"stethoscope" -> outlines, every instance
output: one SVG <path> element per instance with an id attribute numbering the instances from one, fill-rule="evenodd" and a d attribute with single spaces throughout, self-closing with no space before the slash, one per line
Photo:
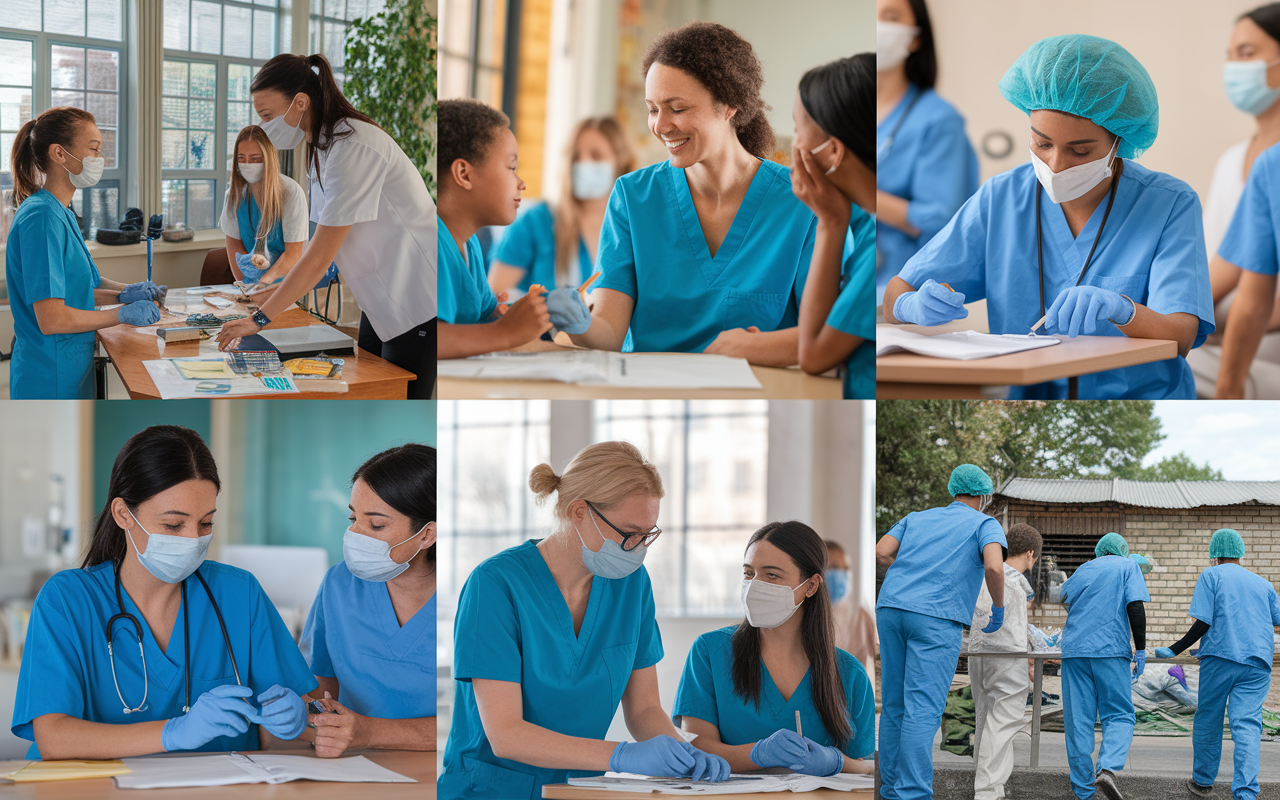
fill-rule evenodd
<path id="1" fill-rule="evenodd" d="M 915 93 L 904 110 L 903 114 L 898 119 L 890 133 L 877 149 L 876 157 L 878 165 L 888 155 L 901 128 L 922 94 L 922 91 L 915 87 L 911 88 Z"/>
<path id="2" fill-rule="evenodd" d="M 109 619 L 107 629 L 107 645 L 113 681 L 125 715 L 144 710 L 149 689 L 142 637 L 142 627 L 136 617 L 124 610 L 122 599 L 119 566 L 118 562 L 113 564 L 115 591 L 119 612 Z M 143 668 L 144 696 L 138 707 L 130 708 L 121 693 L 115 671 L 112 638 L 113 625 L 119 618 L 131 622 L 137 635 L 140 656 Z M 183 611 L 185 704 L 182 710 L 184 714 L 190 710 L 191 704 L 190 681 L 190 664 L 187 593 L 185 578 L 181 585 L 181 602 Z M 224 621 L 219 608 L 204 578 L 198 570 L 194 573 L 205 590 L 219 623 L 228 655 L 231 662 L 237 685 L 243 686 Z"/>
<path id="3" fill-rule="evenodd" d="M 1040 313 L 1041 317 L 1045 316 L 1046 310 L 1044 288 L 1044 277 L 1042 239 L 1041 198 L 1041 187 L 1038 180 L 1033 184 L 1035 195 L 1036 232 L 1040 303 Z M 1109 191 L 1107 205 L 1101 222 L 1083 268 L 1080 273 L 1075 285 L 1080 286 L 1090 265 L 1108 219 L 1115 199 L 1120 171 L 1116 170 L 1113 174 Z"/>

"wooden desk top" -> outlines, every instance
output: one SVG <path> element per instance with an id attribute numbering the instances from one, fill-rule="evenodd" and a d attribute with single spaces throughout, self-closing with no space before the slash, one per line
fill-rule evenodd
<path id="1" fill-rule="evenodd" d="M 436 752 L 362 750 L 349 753 L 362 755 L 381 766 L 418 781 L 414 784 L 345 783 L 298 780 L 280 784 L 240 784 L 229 786 L 134 790 L 117 789 L 113 779 L 107 778 L 17 784 L 0 786 L 0 798 L 37 798 L 41 800 L 97 800 L 128 797 L 137 800 L 225 800 L 229 795 L 244 800 L 256 798 L 318 800 L 348 800 L 355 797 L 377 800 L 436 800 Z M 311 750 L 274 750 L 272 754 L 314 756 Z"/>
<path id="2" fill-rule="evenodd" d="M 97 335 L 132 399 L 160 399 L 160 395 L 142 361 L 164 357 L 189 357 L 199 355 L 201 342 L 166 343 L 163 355 L 159 350 L 159 338 L 153 334 L 141 332 L 129 325 L 118 325 L 97 331 Z M 414 378 L 413 374 L 357 347 L 355 356 L 344 355 L 343 379 L 349 386 L 344 393 L 302 391 L 296 395 L 264 394 L 259 397 L 298 399 L 406 399 L 408 382 Z M 267 330 L 324 324 L 300 308 L 291 307 L 270 324 Z M 305 381 L 299 381 L 299 389 L 305 385 Z"/>
<path id="3" fill-rule="evenodd" d="M 626 792 L 571 786 L 567 784 L 548 784 L 543 786 L 542 797 L 549 800 L 657 800 L 673 796 L 652 793 Z M 719 797 L 744 798 L 751 800 L 842 800 L 847 800 L 855 796 L 860 797 L 874 793 L 872 788 L 843 791 L 823 789 L 800 793 L 784 792 L 757 792 L 714 796 Z"/>

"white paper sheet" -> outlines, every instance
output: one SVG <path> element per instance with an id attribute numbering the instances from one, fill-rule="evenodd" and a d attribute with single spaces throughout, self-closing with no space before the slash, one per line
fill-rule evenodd
<path id="1" fill-rule="evenodd" d="M 732 774 L 728 780 L 716 783 L 667 778 L 656 778 L 629 774 L 607 773 L 603 777 L 569 778 L 569 785 L 615 791 L 644 792 L 673 795 L 702 796 L 725 795 L 770 792 L 807 792 L 823 789 L 846 791 L 874 788 L 874 781 L 871 775 L 838 774 L 830 777 L 811 776 L 798 773 L 761 775 L 745 774 Z"/>
<path id="2" fill-rule="evenodd" d="M 219 383 L 228 383 L 231 387 L 227 393 L 204 393 L 196 391 L 196 386 L 205 381 L 184 378 L 168 358 L 142 361 L 162 399 L 195 398 L 221 398 L 251 395 L 280 395 L 297 394 L 299 390 L 291 377 L 282 372 L 271 377 L 283 377 L 290 387 L 287 391 L 268 389 L 261 379 L 250 375 L 237 375 L 227 368 L 227 376 L 209 380 Z M 198 357 L 204 359 L 219 357 L 225 360 L 226 353 L 204 355 Z"/>
<path id="3" fill-rule="evenodd" d="M 507 380 L 553 380 L 567 383 L 639 388 L 727 388 L 758 389 L 762 387 L 745 359 L 717 355 L 672 353 L 621 353 L 579 350 L 564 352 L 495 353 L 471 358 L 439 361 L 436 373 L 441 377 Z"/>
<path id="4" fill-rule="evenodd" d="M 955 360 L 970 360 L 987 358 L 1051 346 L 1059 344 L 1061 339 L 1052 336 L 1003 335 L 982 333 L 973 331 L 959 331 L 930 336 L 912 332 L 893 325 L 877 325 L 876 330 L 876 358 L 892 353 L 905 351 L 917 354 Z"/>
<path id="5" fill-rule="evenodd" d="M 328 760 L 306 756 L 263 754 L 212 753 L 189 756 L 128 758 L 122 760 L 133 773 L 113 778 L 120 789 L 141 789 L 175 787 L 217 786 L 254 783 L 281 783 L 298 780 L 346 782 L 417 783 L 414 779 L 393 772 L 360 755 Z"/>

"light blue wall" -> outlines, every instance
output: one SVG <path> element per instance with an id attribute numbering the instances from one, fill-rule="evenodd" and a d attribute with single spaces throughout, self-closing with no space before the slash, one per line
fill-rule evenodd
<path id="1" fill-rule="evenodd" d="M 170 424 L 181 425 L 194 430 L 208 443 L 211 429 L 209 400 L 116 400 L 94 402 L 93 455 L 93 507 L 86 516 L 94 520 L 105 504 L 112 466 L 120 450 L 130 437 L 151 425 Z M 226 477 L 220 471 L 220 478 L 226 483 Z"/>

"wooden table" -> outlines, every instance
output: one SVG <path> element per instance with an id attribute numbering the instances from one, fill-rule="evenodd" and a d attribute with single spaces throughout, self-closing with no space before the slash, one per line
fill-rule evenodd
<path id="1" fill-rule="evenodd" d="M 1063 378 L 1069 378 L 1069 396 L 1074 400 L 1078 393 L 1078 376 L 1165 360 L 1178 356 L 1175 341 L 1105 336 L 1080 336 L 1051 347 L 989 358 L 964 361 L 938 358 L 900 352 L 876 358 L 877 399 L 988 399 L 992 387 L 1030 385 Z M 905 325 L 904 330 L 929 335 L 965 329 L 962 320 L 944 326 L 930 327 Z"/>
<path id="2" fill-rule="evenodd" d="M 543 786 L 542 798 L 553 800 L 658 800 L 674 796 L 653 793 L 625 792 L 583 787 L 577 787 L 566 784 L 548 784 Z M 743 798 L 750 800 L 843 800 L 848 800 L 852 796 L 861 796 L 873 794 L 872 788 L 847 791 L 822 789 L 799 793 L 785 792 L 757 792 L 726 795 L 687 795 L 692 796 Z"/>
<path id="3" fill-rule="evenodd" d="M 349 800 L 353 798 L 370 798 L 374 800 L 436 800 L 436 752 L 360 750 L 348 752 L 352 755 L 359 754 L 388 769 L 419 781 L 414 784 L 404 784 L 321 782 L 302 780 L 279 784 L 239 784 L 230 786 L 135 790 L 117 789 L 113 779 L 105 778 L 18 784 L 0 786 L 0 798 L 38 798 L 42 800 L 100 800 L 104 798 L 131 798 L 139 800 L 223 800 L 230 796 L 238 800 L 300 798 L 307 800 Z M 310 750 L 280 750 L 273 753 L 315 757 Z"/>
<path id="4" fill-rule="evenodd" d="M 199 356 L 199 341 L 167 343 L 161 355 L 158 337 L 149 333 L 140 333 L 132 326 L 119 325 L 97 331 L 97 336 L 132 399 L 160 399 L 159 392 L 142 362 L 159 358 Z M 408 382 L 414 379 L 414 374 L 357 347 L 355 355 L 344 355 L 343 380 L 349 385 L 345 393 L 305 391 L 295 394 L 265 394 L 260 397 L 299 399 L 407 399 Z M 301 308 L 291 307 L 271 323 L 266 330 L 324 325 Z M 306 381 L 298 381 L 300 389 Z"/>

